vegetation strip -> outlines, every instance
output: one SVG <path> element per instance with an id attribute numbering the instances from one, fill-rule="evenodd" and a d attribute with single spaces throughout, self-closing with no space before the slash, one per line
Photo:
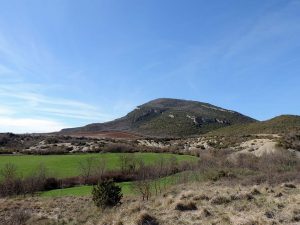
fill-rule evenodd
<path id="1" fill-rule="evenodd" d="M 3 168 L 5 164 L 9 163 L 13 163 L 17 168 L 19 175 L 26 176 L 33 172 L 41 163 L 45 166 L 50 173 L 50 177 L 51 176 L 59 178 L 64 178 L 78 176 L 80 173 L 78 167 L 79 161 L 85 160 L 92 157 L 96 159 L 104 158 L 107 162 L 107 169 L 120 169 L 119 159 L 120 155 L 126 155 L 130 154 L 134 155 L 138 159 L 144 160 L 145 164 L 149 164 L 153 163 L 162 157 L 166 159 L 174 157 L 179 161 L 187 161 L 196 160 L 197 158 L 192 156 L 184 155 L 179 155 L 164 153 L 106 153 L 102 154 L 98 153 L 89 153 L 87 154 L 78 154 L 56 155 L 5 155 L 0 156 L 0 168 Z"/>

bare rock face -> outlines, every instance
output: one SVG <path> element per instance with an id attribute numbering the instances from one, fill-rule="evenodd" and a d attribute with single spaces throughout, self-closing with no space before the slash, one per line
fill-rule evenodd
<path id="1" fill-rule="evenodd" d="M 195 119 L 198 125 L 200 125 L 200 126 L 205 124 L 216 123 L 227 125 L 231 125 L 229 124 L 231 123 L 224 119 L 212 118 L 211 118 L 198 117 L 196 118 Z"/>
<path id="2" fill-rule="evenodd" d="M 135 123 L 148 119 L 152 117 L 154 117 L 164 112 L 164 110 L 158 109 L 154 109 L 152 108 L 144 110 L 141 107 L 138 114 L 134 115 L 132 122 Z"/>

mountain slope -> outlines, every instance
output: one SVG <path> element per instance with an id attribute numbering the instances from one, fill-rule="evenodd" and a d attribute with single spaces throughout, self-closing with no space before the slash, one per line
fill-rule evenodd
<path id="1" fill-rule="evenodd" d="M 125 116 L 119 119 L 110 122 L 90 124 L 86 126 L 77 128 L 64 129 L 60 132 L 65 134 L 72 133 L 110 131 L 124 131 L 133 132 L 144 135 L 157 136 L 184 136 L 205 133 L 215 129 L 231 125 L 247 123 L 256 121 L 253 119 L 233 111 L 224 109 L 207 103 L 203 103 L 195 101 L 191 101 L 175 99 L 160 98 L 139 106 Z"/>
<path id="2" fill-rule="evenodd" d="M 239 124 L 227 127 L 221 128 L 210 132 L 206 135 L 220 135 L 224 136 L 233 135 L 237 135 L 260 134 L 279 134 L 293 132 L 300 132 L 300 116 L 292 115 L 280 115 L 282 116 L 275 117 L 269 120 L 264 121 L 260 122 L 256 122 L 247 124 Z"/>

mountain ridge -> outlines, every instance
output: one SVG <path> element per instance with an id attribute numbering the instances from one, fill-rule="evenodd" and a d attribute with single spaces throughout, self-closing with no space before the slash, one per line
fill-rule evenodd
<path id="1" fill-rule="evenodd" d="M 219 135 L 224 136 L 235 135 L 264 134 L 278 134 L 295 132 L 299 133 L 300 131 L 300 116 L 296 115 L 285 114 L 278 116 L 277 116 L 268 120 L 262 121 L 257 121 L 252 123 L 240 125 L 242 124 L 239 124 L 221 128 L 207 133 L 207 135 Z"/>
<path id="2" fill-rule="evenodd" d="M 64 129 L 59 132 L 63 134 L 86 132 L 117 131 L 126 131 L 148 136 L 186 136 L 199 134 L 203 134 L 215 129 L 236 124 L 239 124 L 255 122 L 256 120 L 235 111 L 226 109 L 207 103 L 189 100 L 166 98 L 158 98 L 138 106 L 132 111 L 123 117 L 119 118 L 115 120 L 103 123 L 94 123 L 81 127 Z"/>

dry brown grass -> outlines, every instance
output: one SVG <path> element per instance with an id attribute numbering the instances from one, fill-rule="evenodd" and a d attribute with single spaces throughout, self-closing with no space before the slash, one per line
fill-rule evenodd
<path id="1" fill-rule="evenodd" d="M 0 224 L 13 224 L 13 221 L 20 221 L 26 224 L 71 224 L 132 225 L 147 224 L 145 221 L 153 221 L 149 224 L 164 224 L 169 225 L 180 224 L 184 225 L 195 224 L 228 224 L 239 225 L 256 224 L 260 225 L 277 224 L 299 224 L 300 214 L 300 188 L 298 184 L 295 184 L 296 188 L 291 188 L 291 185 L 280 185 L 272 186 L 265 184 L 253 186 L 226 185 L 218 183 L 211 182 L 209 183 L 198 183 L 182 185 L 173 188 L 161 195 L 146 201 L 142 201 L 137 197 L 130 197 L 125 198 L 122 205 L 114 208 L 103 210 L 97 209 L 89 198 L 85 197 L 41 198 L 35 197 L 28 198 L 0 199 Z M 194 210 L 176 210 L 179 204 L 190 209 L 192 204 Z M 16 214 L 16 209 L 22 209 L 22 212 Z"/>
<path id="2" fill-rule="evenodd" d="M 176 203 L 175 209 L 181 211 L 197 210 L 197 206 L 196 206 L 195 202 L 180 202 Z"/>
<path id="3" fill-rule="evenodd" d="M 159 224 L 158 220 L 154 217 L 150 215 L 146 212 L 142 212 L 144 213 L 141 213 L 137 221 L 136 222 L 137 225 L 159 225 Z"/>

